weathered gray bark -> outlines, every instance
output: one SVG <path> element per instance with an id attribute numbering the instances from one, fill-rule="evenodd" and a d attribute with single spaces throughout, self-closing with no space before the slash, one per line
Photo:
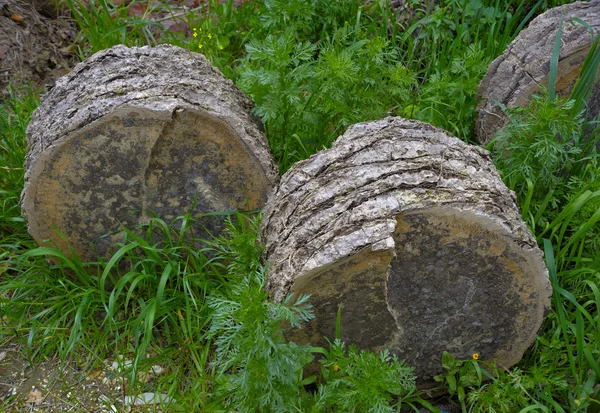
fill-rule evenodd
<path id="1" fill-rule="evenodd" d="M 130 226 L 148 221 L 147 210 L 169 220 L 183 214 L 196 202 L 195 213 L 261 208 L 278 175 L 259 122 L 251 117 L 252 102 L 201 55 L 177 47 L 164 45 L 157 47 L 129 48 L 118 46 L 95 54 L 57 82 L 33 116 L 27 132 L 29 151 L 26 160 L 25 186 L 21 201 L 23 215 L 27 218 L 30 233 L 41 244 L 48 239 L 68 253 L 67 241 L 82 259 L 91 260 L 108 255 L 112 244 L 121 238 L 120 223 Z M 221 220 L 216 218 L 207 225 L 212 232 L 220 232 Z M 98 238 L 112 231 L 118 231 L 109 237 Z M 65 235 L 65 241 L 56 233 L 55 228 Z"/>
<path id="2" fill-rule="evenodd" d="M 496 102 L 500 102 L 507 107 L 526 106 L 533 94 L 540 91 L 540 84 L 548 89 L 550 64 L 560 20 L 564 16 L 562 31 L 562 45 L 559 59 L 556 91 L 559 96 L 567 97 L 572 90 L 594 38 L 586 27 L 571 19 L 576 18 L 584 20 L 595 30 L 595 37 L 600 29 L 600 0 L 593 0 L 589 2 L 578 2 L 554 8 L 542 14 L 532 21 L 527 29 L 523 30 L 507 48 L 503 55 L 493 61 L 479 86 L 478 93 L 482 100 L 478 107 L 478 117 L 475 130 L 481 144 L 487 144 L 499 129 L 507 123 L 508 119 Z M 600 111 L 600 86 L 597 84 L 588 103 L 590 116 L 595 116 Z"/>
<path id="3" fill-rule="evenodd" d="M 266 206 L 261 231 L 266 247 L 265 258 L 271 265 L 268 288 L 277 301 L 292 292 L 311 294 L 317 317 L 300 330 L 293 330 L 289 336 L 293 340 L 323 344 L 322 336 L 334 337 L 337 309 L 341 306 L 341 334 L 345 342 L 375 350 L 389 349 L 416 367 L 420 383 L 426 384 L 441 371 L 440 360 L 444 349 L 460 358 L 470 358 L 473 352 L 507 367 L 517 362 L 534 340 L 550 304 L 551 291 L 541 252 L 522 220 L 513 193 L 504 186 L 486 150 L 466 144 L 444 131 L 423 123 L 396 118 L 353 125 L 333 146 L 292 167 L 284 176 Z"/>

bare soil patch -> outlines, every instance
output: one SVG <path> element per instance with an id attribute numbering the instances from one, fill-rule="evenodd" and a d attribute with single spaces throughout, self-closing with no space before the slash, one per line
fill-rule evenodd
<path id="1" fill-rule="evenodd" d="M 85 369 L 74 358 L 63 362 L 59 358 L 46 359 L 31 365 L 24 356 L 22 345 L 4 343 L 0 348 L 0 411 L 8 413 L 13 412 L 34 412 L 43 413 L 76 412 L 110 413 L 119 412 L 162 412 L 158 399 L 163 395 L 152 393 L 153 379 L 164 371 L 158 366 L 153 366 L 153 370 L 138 374 L 138 379 L 144 383 L 146 393 L 132 392 L 128 385 L 127 374 L 118 369 L 129 361 L 118 363 L 112 358 L 104 360 L 94 369 Z M 157 399 L 152 400 L 152 394 Z"/>
<path id="2" fill-rule="evenodd" d="M 57 78 L 67 73 L 78 61 L 71 48 L 77 33 L 76 27 L 64 16 L 55 12 L 53 6 L 43 0 L 37 0 L 30 2 L 23 0 L 0 0 L 0 102 L 8 96 L 8 84 L 16 84 L 31 83 L 34 88 L 44 88 L 51 87 Z"/>

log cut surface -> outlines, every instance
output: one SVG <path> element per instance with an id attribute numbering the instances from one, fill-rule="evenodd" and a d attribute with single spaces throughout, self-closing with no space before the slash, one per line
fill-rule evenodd
<path id="1" fill-rule="evenodd" d="M 540 91 L 540 85 L 548 89 L 550 65 L 559 24 L 563 15 L 562 36 L 556 84 L 556 91 L 559 96 L 568 97 L 573 89 L 586 57 L 594 40 L 588 28 L 572 19 L 581 19 L 594 29 L 596 36 L 600 28 L 600 0 L 593 0 L 588 2 L 577 2 L 554 8 L 542 14 L 533 20 L 526 29 L 521 32 L 507 48 L 503 55 L 493 61 L 478 88 L 479 97 L 483 99 L 478 106 L 478 116 L 475 131 L 481 144 L 487 144 L 499 130 L 507 123 L 508 119 L 497 102 L 507 107 L 526 106 L 531 99 L 532 94 Z M 588 103 L 590 117 L 594 117 L 600 112 L 600 84 L 596 84 Z"/>
<path id="2" fill-rule="evenodd" d="M 434 375 L 441 373 L 441 355 L 445 350 L 460 358 L 470 358 L 474 352 L 505 367 L 515 364 L 534 340 L 549 307 L 551 290 L 541 252 L 521 219 L 514 194 L 505 187 L 485 150 L 464 143 L 446 132 L 423 123 L 396 118 L 353 125 L 329 148 L 293 166 L 284 176 L 265 208 L 261 232 L 266 245 L 265 258 L 271 265 L 268 288 L 277 301 L 292 293 L 311 293 L 316 316 L 308 325 L 289 333 L 292 340 L 324 345 L 323 337 L 334 338 L 337 311 L 341 306 L 341 331 L 343 340 L 364 349 L 381 350 L 387 348 L 417 368 L 418 380 L 424 386 L 431 384 Z"/>
<path id="3" fill-rule="evenodd" d="M 128 48 L 119 46 L 98 53 L 79 65 L 68 75 L 60 79 L 34 114 L 27 133 L 29 151 L 26 160 L 26 181 L 21 203 L 32 236 L 41 244 L 48 240 L 68 254 L 70 245 L 82 260 L 92 260 L 107 256 L 112 244 L 122 238 L 120 223 L 130 226 L 147 222 L 151 212 L 168 221 L 183 214 L 196 202 L 195 213 L 261 208 L 279 177 L 259 122 L 249 116 L 253 103 L 202 56 L 177 47 L 164 45 L 157 47 Z M 203 222 L 210 232 L 219 234 L 221 224 L 219 217 Z M 65 240 L 54 230 L 64 233 Z"/>

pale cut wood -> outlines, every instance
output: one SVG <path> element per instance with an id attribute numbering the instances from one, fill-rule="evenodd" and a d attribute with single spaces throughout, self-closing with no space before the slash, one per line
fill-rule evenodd
<path id="1" fill-rule="evenodd" d="M 259 121 L 251 117 L 252 102 L 201 55 L 173 46 L 163 45 L 156 47 L 129 48 L 118 46 L 95 54 L 58 81 L 34 114 L 27 131 L 29 151 L 25 162 L 26 172 L 21 204 L 31 234 L 41 245 L 55 245 L 68 254 L 70 246 L 82 260 L 94 260 L 108 257 L 113 244 L 122 238 L 121 223 L 130 227 L 147 221 L 152 212 L 168 221 L 183 214 L 195 203 L 194 215 L 213 211 L 250 210 L 261 208 L 279 177 Z M 203 221 L 210 232 L 218 234 L 222 227 L 222 218 L 214 217 Z M 199 226 L 197 234 L 205 234 Z"/>
<path id="2" fill-rule="evenodd" d="M 417 368 L 418 380 L 424 387 L 432 383 L 432 377 L 442 372 L 441 353 L 446 350 L 460 358 L 470 358 L 474 352 L 507 368 L 515 364 L 534 340 L 549 307 L 551 290 L 541 251 L 520 216 L 514 193 L 505 187 L 486 150 L 465 143 L 443 131 L 424 123 L 396 118 L 353 125 L 328 149 L 294 165 L 284 176 L 265 207 L 261 233 L 266 246 L 265 259 L 271 264 L 267 287 L 276 301 L 292 293 L 310 293 L 317 317 L 300 330 L 291 330 L 288 339 L 326 346 L 323 337 L 334 338 L 336 314 L 340 307 L 342 339 L 361 348 L 379 351 L 387 348 Z"/>

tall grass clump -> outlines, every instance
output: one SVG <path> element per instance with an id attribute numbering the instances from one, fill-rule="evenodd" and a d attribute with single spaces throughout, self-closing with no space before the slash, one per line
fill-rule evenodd
<path id="1" fill-rule="evenodd" d="M 88 56 L 101 50 L 120 44 L 131 46 L 157 45 L 156 34 L 164 28 L 160 23 L 146 17 L 152 9 L 145 3 L 125 2 L 118 3 L 107 0 L 90 0 L 85 2 L 77 0 L 61 0 L 68 8 L 74 21 L 80 29 L 76 42 L 79 56 L 83 60 Z"/>
<path id="2" fill-rule="evenodd" d="M 192 410 L 211 411 L 216 402 L 212 395 L 214 369 L 209 366 L 212 346 L 207 334 L 211 324 L 211 311 L 207 303 L 207 297 L 224 286 L 226 281 L 225 258 L 205 242 L 193 237 L 192 224 L 198 222 L 187 213 L 169 225 L 156 217 L 145 226 L 131 230 L 123 229 L 124 238 L 110 259 L 93 263 L 82 263 L 73 252 L 67 255 L 54 248 L 42 247 L 14 255 L 8 263 L 7 272 L 13 275 L 0 281 L 0 303 L 4 316 L 2 336 L 11 336 L 25 345 L 25 352 L 32 362 L 57 353 L 62 359 L 75 358 L 86 369 L 101 367 L 106 356 L 122 361 L 122 372 L 128 385 L 127 393 L 143 392 L 146 385 L 138 380 L 139 374 L 157 364 L 167 368 L 168 372 L 156 385 L 168 394 L 174 405 L 193 405 Z M 47 256 L 56 264 L 47 265 Z M 182 392 L 190 396 L 183 399 L 179 396 Z M 206 246 L 197 248 L 200 241 Z"/>
<path id="3" fill-rule="evenodd" d="M 26 152 L 26 129 L 32 113 L 39 103 L 37 93 L 29 87 L 25 86 L 19 88 L 9 87 L 9 98 L 4 103 L 0 102 L 0 275 L 4 264 L 1 262 L 23 248 L 30 248 L 34 245 L 27 233 L 25 220 L 21 216 L 19 201 L 24 179 L 24 163 Z"/>
<path id="4" fill-rule="evenodd" d="M 5 313 L 17 323 L 10 327 L 21 334 L 27 333 L 27 344 L 31 346 L 32 353 L 57 351 L 63 358 L 83 343 L 93 342 L 100 347 L 99 352 L 104 354 L 123 336 L 137 347 L 135 363 L 141 360 L 149 347 L 154 327 L 159 327 L 165 332 L 163 344 L 193 338 L 177 335 L 190 329 L 190 323 L 200 323 L 205 314 L 204 297 L 208 288 L 219 281 L 218 272 L 210 270 L 212 263 L 204 254 L 183 242 L 189 230 L 189 217 L 181 217 L 183 229 L 176 231 L 159 219 L 153 219 L 140 235 L 126 229 L 124 239 L 108 262 L 82 263 L 73 252 L 69 255 L 50 247 L 35 248 L 13 257 L 7 270 L 17 275 L 2 283 L 0 290 L 10 298 L 4 305 Z M 179 317 L 188 311 L 196 315 L 183 319 L 187 324 L 182 325 Z M 45 262 L 48 256 L 55 264 L 50 266 Z"/>

